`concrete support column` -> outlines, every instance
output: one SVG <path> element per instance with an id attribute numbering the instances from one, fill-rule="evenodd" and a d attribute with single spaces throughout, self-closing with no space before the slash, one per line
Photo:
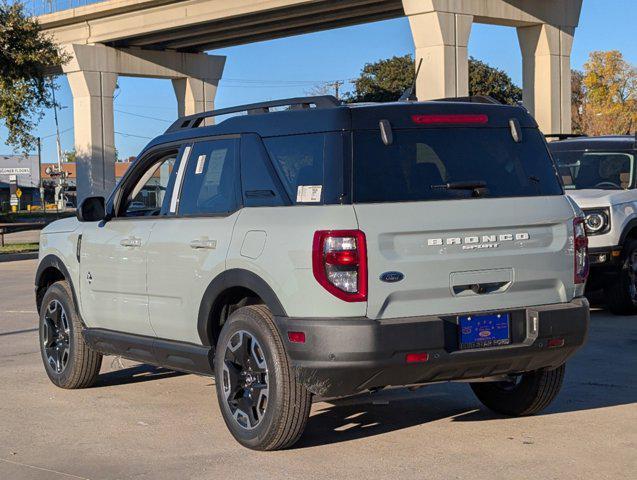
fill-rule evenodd
<path id="1" fill-rule="evenodd" d="M 448 97 L 468 96 L 468 56 L 467 47 L 474 16 L 464 14 L 432 11 L 424 13 L 409 14 L 408 18 L 410 23 L 415 46 L 416 67 L 422 58 L 422 63 L 416 85 L 416 92 L 418 100 L 425 100 Z"/>
<path id="2" fill-rule="evenodd" d="M 212 109 L 217 86 L 225 65 L 225 57 L 196 53 L 186 53 L 170 51 L 144 50 L 133 48 L 117 49 L 103 45 L 72 44 L 64 46 L 71 60 L 62 67 L 67 76 L 73 96 L 74 109 L 75 143 L 78 158 L 77 175 L 78 201 L 89 195 L 109 195 L 115 185 L 113 95 L 118 76 L 126 76 L 171 79 L 178 99 L 180 116 Z"/>
<path id="3" fill-rule="evenodd" d="M 77 159 L 77 199 L 83 199 L 88 196 L 95 195 L 108 196 L 115 185 L 115 173 L 114 169 L 115 159 L 113 96 L 117 81 L 118 75 L 114 73 L 110 73 L 91 71 L 79 71 L 66 74 L 73 97 L 75 146 Z"/>
<path id="4" fill-rule="evenodd" d="M 571 97 L 570 86 L 571 80 L 570 57 L 574 33 L 574 27 L 560 27 L 544 24 L 517 28 L 519 42 L 523 60 L 523 101 L 526 107 L 536 119 L 542 131 L 547 134 L 552 133 L 571 133 Z"/>
<path id="5" fill-rule="evenodd" d="M 178 108 L 178 116 L 181 117 L 214 109 L 214 101 L 217 88 L 218 80 L 212 80 L 192 78 L 181 78 L 172 80 L 173 86 L 177 100 Z"/>

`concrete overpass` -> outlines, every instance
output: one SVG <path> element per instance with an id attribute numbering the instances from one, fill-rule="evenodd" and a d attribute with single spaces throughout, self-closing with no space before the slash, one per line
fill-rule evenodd
<path id="1" fill-rule="evenodd" d="M 523 60 L 523 101 L 546 133 L 570 133 L 570 55 L 575 28 L 578 24 L 582 0 L 232 0 L 108 0 L 40 16 L 39 21 L 72 56 L 73 60 L 64 67 L 74 96 L 76 148 L 79 160 L 80 196 L 86 196 L 90 184 L 94 193 L 104 193 L 112 188 L 114 181 L 111 177 L 114 145 L 112 97 L 118 74 L 172 79 L 178 101 L 178 114 L 183 115 L 213 108 L 216 89 L 222 74 L 225 58 L 201 53 L 208 50 L 404 16 L 408 17 L 414 41 L 416 60 L 424 59 L 417 86 L 418 98 L 423 99 L 468 95 L 468 60 L 467 47 L 473 22 L 516 27 Z"/>

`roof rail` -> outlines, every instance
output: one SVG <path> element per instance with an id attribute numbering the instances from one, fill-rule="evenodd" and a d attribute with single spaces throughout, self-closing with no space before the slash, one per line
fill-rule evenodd
<path id="1" fill-rule="evenodd" d="M 452 97 L 436 99 L 433 101 L 450 102 L 458 102 L 473 103 L 492 104 L 496 104 L 501 105 L 502 103 L 495 99 L 489 96 L 483 95 L 478 95 L 474 96 Z"/>
<path id="2" fill-rule="evenodd" d="M 341 102 L 333 96 L 329 95 L 323 96 L 297 97 L 243 105 L 221 109 L 208 111 L 203 112 L 179 118 L 167 129 L 165 133 L 170 133 L 181 130 L 199 127 L 206 118 L 234 113 L 245 112 L 251 115 L 256 114 L 269 113 L 271 108 L 275 107 L 288 106 L 292 109 L 300 109 L 309 108 L 313 105 L 317 108 L 333 108 L 341 105 Z"/>
<path id="3" fill-rule="evenodd" d="M 552 134 L 545 134 L 544 137 L 548 139 L 552 139 L 563 140 L 571 138 L 587 137 L 587 135 L 585 134 L 577 134 L 559 133 L 556 133 Z"/>

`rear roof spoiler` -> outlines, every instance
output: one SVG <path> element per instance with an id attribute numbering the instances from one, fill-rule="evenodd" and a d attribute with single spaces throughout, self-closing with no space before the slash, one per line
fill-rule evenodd
<path id="1" fill-rule="evenodd" d="M 448 102 L 455 102 L 474 103 L 491 104 L 502 105 L 502 103 L 495 99 L 489 96 L 483 95 L 478 95 L 476 96 L 450 97 L 446 98 L 442 98 L 433 100 L 433 101 Z"/>

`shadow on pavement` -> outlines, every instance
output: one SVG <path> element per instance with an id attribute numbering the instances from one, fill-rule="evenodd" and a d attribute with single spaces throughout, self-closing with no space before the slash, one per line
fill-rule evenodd
<path id="1" fill-rule="evenodd" d="M 461 422 L 471 422 L 507 418 L 485 409 L 473 395 L 468 385 L 447 383 L 427 386 L 414 392 L 404 389 L 387 390 L 329 402 L 326 407 L 314 412 L 310 418 L 304 435 L 295 447 L 300 448 L 335 443 L 373 436 L 424 424 L 446 418 Z M 597 311 L 593 313 L 588 343 L 567 362 L 565 381 L 557 398 L 540 416 L 546 416 L 584 410 L 591 410 L 633 404 L 637 402 L 637 317 L 608 316 L 605 312 Z"/>
<path id="2" fill-rule="evenodd" d="M 30 329 L 25 329 L 12 331 L 0 333 L 0 337 L 5 336 L 15 335 L 25 333 L 36 332 L 40 329 L 36 328 L 32 328 Z"/>
<path id="3" fill-rule="evenodd" d="M 135 366 L 105 373 L 99 375 L 96 383 L 93 388 L 97 388 L 110 386 L 136 383 L 175 377 L 187 374 L 163 368 L 144 364 L 140 364 Z"/>

